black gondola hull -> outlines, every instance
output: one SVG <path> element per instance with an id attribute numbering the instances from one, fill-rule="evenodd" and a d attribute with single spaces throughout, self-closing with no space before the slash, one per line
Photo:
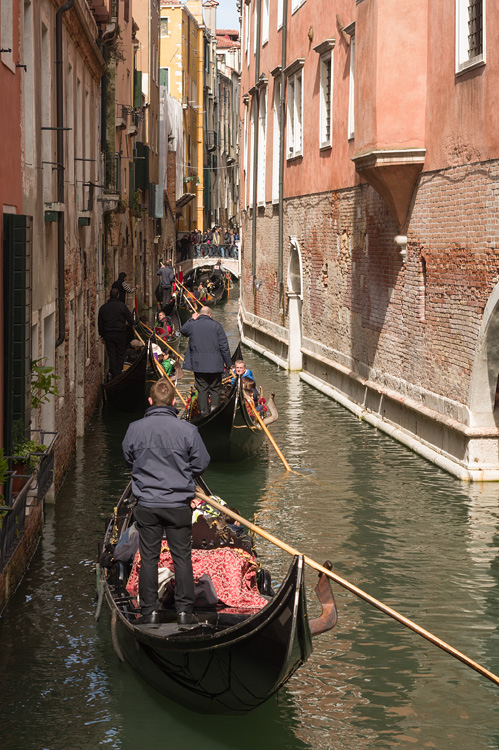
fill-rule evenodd
<path id="1" fill-rule="evenodd" d="M 109 589 L 105 592 L 111 609 L 117 612 L 115 634 L 124 657 L 145 680 L 160 692 L 180 704 L 200 713 L 221 714 L 245 713 L 257 707 L 274 695 L 291 676 L 307 659 L 312 651 L 312 641 L 308 625 L 304 587 L 304 563 L 302 557 L 295 557 L 280 591 L 263 609 L 244 619 L 240 616 L 220 613 L 216 616 L 223 627 L 232 618 L 236 624 L 216 632 L 207 627 L 166 636 L 161 631 L 173 626 L 163 625 L 156 630 L 133 626 L 116 606 Z"/>
<path id="2" fill-rule="evenodd" d="M 147 361 L 147 347 L 144 347 L 137 361 L 115 378 L 103 384 L 102 388 L 104 402 L 115 408 L 127 412 L 133 412 L 144 408 L 146 403 L 145 388 Z"/>

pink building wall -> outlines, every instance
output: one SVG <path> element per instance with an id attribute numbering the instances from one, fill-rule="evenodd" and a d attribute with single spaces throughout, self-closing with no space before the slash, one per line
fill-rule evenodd
<path id="1" fill-rule="evenodd" d="M 0 109 L 0 220 L 0 304 L 3 310 L 3 215 L 6 210 L 12 213 L 22 213 L 21 135 L 20 121 L 21 103 L 21 79 L 24 69 L 15 65 L 22 62 L 19 55 L 20 45 L 20 0 L 12 0 L 12 54 L 0 54 L 0 88 L 2 105 Z M 3 360 L 4 352 L 3 325 L 0 325 L 0 355 L 1 359 L 0 372 L 0 424 L 3 424 Z M 1 18 L 2 7 L 0 3 L 0 25 L 4 26 L 10 19 Z M 0 445 L 3 441 L 3 434 L 0 434 Z"/>
<path id="2" fill-rule="evenodd" d="M 495 123 L 499 88 L 499 64 L 493 48 L 499 32 L 499 8 L 484 2 L 484 56 L 468 51 L 468 7 L 463 3 L 465 57 L 457 60 L 458 5 L 441 0 L 414 2 L 407 0 L 337 0 L 325 9 L 321 0 L 307 0 L 293 13 L 288 8 L 288 44 L 286 64 L 303 57 L 303 156 L 284 160 L 283 243 L 279 248 L 278 213 L 272 202 L 273 69 L 281 63 L 280 31 L 276 33 L 276 3 L 271 3 L 269 42 L 261 49 L 260 70 L 268 79 L 265 206 L 259 205 L 254 215 L 242 168 L 242 274 L 241 323 L 244 340 L 286 364 L 292 345 L 302 352 L 302 377 L 356 409 L 361 408 L 367 420 L 388 431 L 397 429 L 409 446 L 465 479 L 499 479 L 499 362 L 495 333 L 499 328 L 498 221 L 499 134 Z M 334 37 L 333 134 L 331 149 L 319 148 L 319 56 L 313 47 Z M 242 33 L 242 112 L 250 119 L 252 89 L 256 82 L 253 34 L 255 2 L 251 0 L 250 62 L 247 66 L 245 27 Z M 355 137 L 348 135 L 351 44 L 345 34 L 355 41 Z M 287 272 L 290 259 L 298 257 L 289 238 L 298 244 L 300 261 L 300 301 L 294 301 Z M 248 182 L 250 171 L 249 129 L 243 120 L 241 152 Z M 282 295 L 278 283 L 278 265 L 282 270 Z M 290 311 L 295 304 L 293 324 Z"/>

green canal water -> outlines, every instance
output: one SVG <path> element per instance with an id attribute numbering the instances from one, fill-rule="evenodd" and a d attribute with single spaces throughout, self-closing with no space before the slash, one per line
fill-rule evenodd
<path id="1" fill-rule="evenodd" d="M 97 412 L 92 420 L 54 506 L 47 506 L 43 538 L 25 578 L 0 618 L 0 749 L 5 750 L 92 750 L 99 747 L 121 750 L 176 748 L 263 750 L 434 748 L 441 750 L 482 750 L 499 747 L 499 688 L 345 590 L 333 585 L 340 617 L 335 630 L 314 639 L 314 653 L 276 698 L 246 717 L 201 716 L 185 710 L 155 692 L 115 657 L 110 638 L 110 617 L 105 607 L 99 622 L 94 623 L 95 559 L 106 521 L 129 476 L 121 455 L 121 443 L 129 418 L 125 415 Z M 238 465 L 213 465 L 205 476 L 210 487 L 260 525 L 319 562 L 330 559 L 336 572 L 499 674 L 499 485 L 464 485 L 360 421 L 327 398 L 247 349 L 245 358 L 265 392 L 275 391 L 280 418 L 271 430 L 289 463 L 306 476 L 286 475 L 274 451 L 266 446 L 254 460 Z M 262 541 L 259 554 L 278 582 L 290 562 L 285 553 Z M 232 299 L 214 312 L 226 329 L 232 346 L 237 342 L 237 300 Z M 312 569 L 307 575 L 311 616 L 318 612 L 312 596 L 317 574 Z"/>

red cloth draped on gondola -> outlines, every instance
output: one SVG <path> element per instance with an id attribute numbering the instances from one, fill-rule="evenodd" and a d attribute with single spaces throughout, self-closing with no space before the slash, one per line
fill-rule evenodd
<path id="1" fill-rule="evenodd" d="M 240 549 L 222 547 L 210 550 L 192 549 L 192 561 L 195 585 L 203 574 L 209 574 L 220 602 L 230 607 L 240 607 L 260 609 L 268 603 L 258 592 L 256 579 L 257 565 L 255 557 Z M 140 553 L 137 551 L 127 586 L 127 590 L 131 596 L 137 597 L 138 593 L 138 576 L 140 565 Z M 171 556 L 166 540 L 163 540 L 159 564 L 160 569 L 165 567 L 174 570 Z"/>

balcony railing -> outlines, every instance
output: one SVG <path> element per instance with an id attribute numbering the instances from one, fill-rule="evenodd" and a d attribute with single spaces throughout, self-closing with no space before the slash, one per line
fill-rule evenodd
<path id="1" fill-rule="evenodd" d="M 33 475 L 28 478 L 21 491 L 13 498 L 10 490 L 11 486 L 12 478 L 8 480 L 7 501 L 12 501 L 5 507 L 0 507 L 0 523 L 2 524 L 0 530 L 0 572 L 2 571 L 14 552 L 22 537 L 24 532 L 26 514 L 27 498 L 35 483 L 35 477 Z"/>
<path id="2" fill-rule="evenodd" d="M 105 155 L 105 193 L 119 194 L 121 190 L 121 159 L 118 153 Z"/>

